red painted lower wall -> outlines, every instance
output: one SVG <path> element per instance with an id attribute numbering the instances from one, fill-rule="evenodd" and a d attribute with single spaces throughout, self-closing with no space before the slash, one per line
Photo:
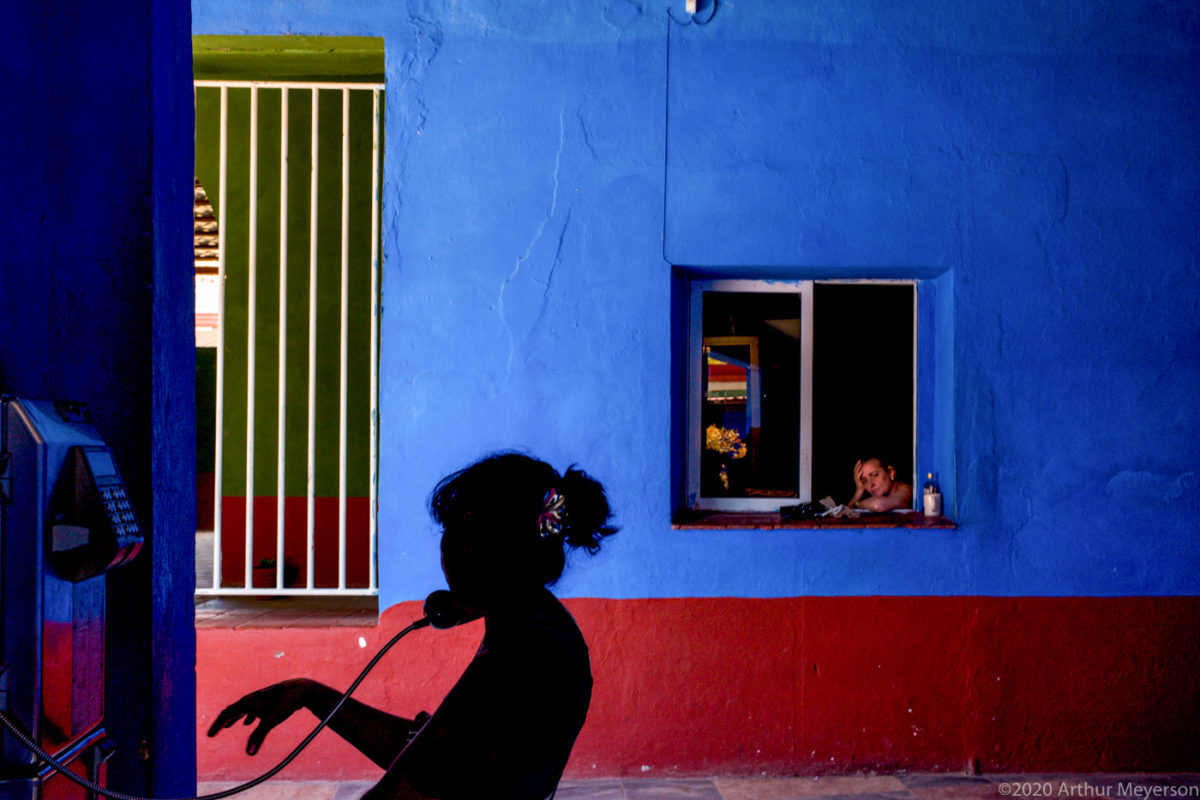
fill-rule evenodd
<path id="1" fill-rule="evenodd" d="M 568 600 L 568 604 L 590 644 L 596 685 L 592 708 L 568 769 L 569 776 L 806 774 L 876 769 L 959 770 L 976 758 L 984 771 L 1190 771 L 1200 769 L 1200 598 L 809 597 L 785 599 Z M 315 722 L 304 712 L 278 728 L 253 760 L 241 752 L 248 731 L 240 727 L 209 740 L 203 732 L 222 706 L 252 689 L 292 675 L 307 675 L 343 688 L 387 638 L 420 614 L 420 603 L 406 603 L 388 610 L 379 628 L 198 629 L 199 770 L 202 781 L 255 776 L 283 756 Z M 482 631 L 480 622 L 449 631 L 421 630 L 399 644 L 360 688 L 357 697 L 403 715 L 433 709 L 471 657 Z M 283 776 L 336 779 L 376 777 L 380 772 L 333 734 L 324 733 Z"/>
<path id="2" fill-rule="evenodd" d="M 314 497 L 314 585 L 318 587 L 337 587 L 339 578 L 339 497 Z M 221 561 L 224 586 L 243 586 L 245 570 L 246 501 L 244 497 L 222 496 L 222 528 Z M 346 586 L 365 587 L 369 584 L 370 547 L 369 538 L 369 497 L 346 497 Z M 283 500 L 285 563 L 294 570 L 295 579 L 285 585 L 304 585 L 307 573 L 307 497 L 287 497 Z M 274 496 L 259 496 L 254 501 L 254 542 L 253 563 L 276 558 L 277 500 Z M 271 574 L 253 582 L 256 587 L 275 586 L 275 576 Z"/>
<path id="3" fill-rule="evenodd" d="M 196 525 L 198 531 L 211 531 L 214 527 L 214 496 L 215 474 L 211 472 L 198 472 L 197 477 L 197 516 Z"/>

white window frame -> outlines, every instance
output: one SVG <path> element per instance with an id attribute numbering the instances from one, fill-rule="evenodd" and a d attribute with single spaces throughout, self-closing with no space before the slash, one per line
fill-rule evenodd
<path id="1" fill-rule="evenodd" d="M 776 512 L 783 506 L 811 502 L 812 446 L 813 289 L 817 283 L 826 284 L 907 285 L 913 287 L 913 413 L 912 430 L 913 462 L 916 466 L 917 418 L 918 305 L 917 281 L 912 279 L 797 280 L 785 281 L 721 278 L 694 278 L 689 281 L 685 421 L 685 508 L 689 510 L 727 512 Z M 702 417 L 703 323 L 703 292 L 776 293 L 799 295 L 801 305 L 800 354 L 799 462 L 797 496 L 793 498 L 761 498 L 703 497 L 700 489 L 701 437 L 697 434 Z"/>

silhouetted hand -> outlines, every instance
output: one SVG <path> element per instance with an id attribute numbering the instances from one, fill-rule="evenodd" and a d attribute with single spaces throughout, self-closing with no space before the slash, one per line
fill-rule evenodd
<path id="1" fill-rule="evenodd" d="M 260 724 L 249 734 L 245 751 L 250 755 L 255 755 L 269 732 L 299 709 L 306 707 L 306 698 L 316 683 L 304 678 L 289 680 L 269 686 L 246 695 L 221 711 L 207 732 L 208 737 L 214 737 L 219 731 L 231 727 L 244 716 L 244 725 L 252 725 L 257 720 Z"/>

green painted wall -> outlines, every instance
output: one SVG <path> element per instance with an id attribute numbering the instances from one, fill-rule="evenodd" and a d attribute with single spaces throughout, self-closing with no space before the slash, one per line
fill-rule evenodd
<path id="1" fill-rule="evenodd" d="M 263 88 L 258 91 L 256 268 L 254 493 L 259 496 L 276 493 L 280 299 L 281 91 Z M 251 89 L 229 89 L 226 204 L 226 302 L 223 458 L 223 496 L 245 494 L 247 365 L 249 316 Z M 342 92 L 322 89 L 319 104 L 317 267 L 317 496 L 337 495 L 342 220 Z M 311 91 L 292 89 L 288 101 L 286 432 L 286 495 L 304 495 L 306 479 L 310 274 Z M 368 492 L 370 341 L 372 102 L 368 92 L 350 92 L 348 393 L 348 495 L 365 496 Z M 193 37 L 196 79 L 361 81 L 381 79 L 383 71 L 383 40 L 360 37 Z M 220 89 L 196 88 L 196 173 L 220 214 L 219 169 Z"/>
<path id="2" fill-rule="evenodd" d="M 319 81 L 384 82 L 384 46 L 382 38 L 359 36 L 333 37 L 311 36 L 227 36 L 203 35 L 193 37 L 193 73 L 199 79 Z"/>

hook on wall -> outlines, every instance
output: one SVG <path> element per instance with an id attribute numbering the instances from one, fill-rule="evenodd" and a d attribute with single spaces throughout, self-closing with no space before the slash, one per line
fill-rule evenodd
<path id="1" fill-rule="evenodd" d="M 674 2 L 668 5 L 667 12 L 672 21 L 680 25 L 687 25 L 691 24 L 706 25 L 712 20 L 716 13 L 719 0 L 685 0 L 685 11 L 687 15 L 686 19 L 677 18 L 673 10 Z"/>

